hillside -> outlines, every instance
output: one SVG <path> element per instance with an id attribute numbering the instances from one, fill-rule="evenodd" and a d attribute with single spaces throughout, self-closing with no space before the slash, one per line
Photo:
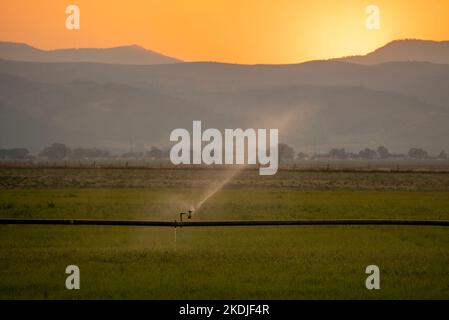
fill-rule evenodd
<path id="1" fill-rule="evenodd" d="M 141 65 L 156 64 L 167 64 L 179 62 L 181 61 L 144 48 L 136 45 L 124 46 L 109 48 L 76 48 L 70 49 L 42 50 L 32 47 L 26 44 L 9 42 L 0 42 L 0 58 L 5 59 L 19 61 L 42 62 L 48 62 L 52 63 L 61 62 L 89 62 L 115 64 Z"/>
<path id="2" fill-rule="evenodd" d="M 447 137 L 449 133 L 449 64 L 439 64 L 426 61 L 393 61 L 372 65 L 335 61 L 318 61 L 287 65 L 242 65 L 205 62 L 138 65 L 83 62 L 31 62 L 0 59 L 0 145 L 7 147 L 26 147 L 38 150 L 52 142 L 59 141 L 75 146 L 94 146 L 116 150 L 129 150 L 131 141 L 144 145 L 169 146 L 169 131 L 179 127 L 190 128 L 193 120 L 203 120 L 204 126 L 217 128 L 274 127 L 280 129 L 281 140 L 303 151 L 310 152 L 316 144 L 319 151 L 333 147 L 344 147 L 351 150 L 371 146 L 385 145 L 395 151 L 405 151 L 411 147 L 423 147 L 434 152 L 449 148 Z M 370 56 L 397 57 L 386 52 L 401 52 L 391 43 Z M 433 48 L 433 60 L 439 51 Z M 405 44 L 422 46 L 422 42 Z M 406 42 L 398 42 L 400 48 Z"/>
<path id="3" fill-rule="evenodd" d="M 141 88 L 115 83 L 98 83 L 90 81 L 75 81 L 64 84 L 44 84 L 2 74 L 0 78 L 1 113 L 0 120 L 0 146 L 25 146 L 36 150 L 54 141 L 62 141 L 74 146 L 99 146 L 115 150 L 127 150 L 131 141 L 149 145 L 169 146 L 169 132 L 177 127 L 190 128 L 193 120 L 202 120 L 205 127 L 225 128 L 248 127 L 274 127 L 280 129 L 281 140 L 302 150 L 309 151 L 314 143 L 324 149 L 335 146 L 342 146 L 350 149 L 384 144 L 396 150 L 404 150 L 413 146 L 420 146 L 435 150 L 446 147 L 449 130 L 447 125 L 448 112 L 446 108 L 424 103 L 399 94 L 372 90 L 361 87 L 312 85 L 247 89 L 231 93 L 220 91 L 203 93 L 200 97 L 181 92 L 165 93 L 156 88 Z"/>
<path id="4" fill-rule="evenodd" d="M 423 61 L 441 64 L 449 64 L 449 41 L 444 41 L 414 40 L 395 40 L 376 50 L 366 55 L 360 56 L 343 57 L 335 60 L 368 65 L 372 65 L 381 63 L 397 61 Z"/>

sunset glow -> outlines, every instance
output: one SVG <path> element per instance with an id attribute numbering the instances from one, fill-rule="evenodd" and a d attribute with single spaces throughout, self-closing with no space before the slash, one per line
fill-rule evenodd
<path id="1" fill-rule="evenodd" d="M 137 44 L 160 53 L 188 61 L 215 61 L 241 63 L 289 63 L 366 53 L 395 39 L 412 38 L 435 40 L 449 40 L 449 2 L 432 0 L 426 1 L 409 0 L 387 1 L 383 0 L 367 1 L 355 0 L 323 1 L 280 0 L 276 1 L 256 0 L 239 1 L 233 0 L 165 0 L 130 0 L 126 1 L 92 0 L 48 0 L 42 1 L 26 0 L 0 1 L 0 41 L 24 42 L 36 47 L 44 49 L 75 47 L 108 47 L 132 44 Z M 70 4 L 78 5 L 81 12 L 81 29 L 76 31 L 65 29 L 65 7 Z M 370 3 L 379 6 L 381 14 L 381 30 L 368 30 L 365 26 L 366 8 Z"/>

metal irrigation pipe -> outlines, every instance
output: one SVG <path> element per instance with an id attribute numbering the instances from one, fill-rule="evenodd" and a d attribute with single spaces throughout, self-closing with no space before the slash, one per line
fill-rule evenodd
<path id="1" fill-rule="evenodd" d="M 18 219 L 0 218 L 0 225 L 87 225 L 110 226 L 141 226 L 164 227 L 215 227 L 254 226 L 308 226 L 357 225 L 383 225 L 406 226 L 449 226 L 449 220 L 423 220 L 401 219 L 320 219 L 284 220 L 234 220 L 200 221 L 163 221 L 141 220 L 101 220 L 79 219 Z"/>

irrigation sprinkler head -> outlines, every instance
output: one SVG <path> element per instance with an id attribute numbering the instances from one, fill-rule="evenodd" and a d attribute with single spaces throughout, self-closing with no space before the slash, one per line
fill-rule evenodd
<path id="1" fill-rule="evenodd" d="M 190 209 L 186 212 L 182 212 L 178 215 L 180 215 L 180 222 L 182 222 L 182 217 L 183 215 L 187 215 L 187 218 L 190 219 L 192 218 L 192 214 L 194 210 L 192 209 Z"/>

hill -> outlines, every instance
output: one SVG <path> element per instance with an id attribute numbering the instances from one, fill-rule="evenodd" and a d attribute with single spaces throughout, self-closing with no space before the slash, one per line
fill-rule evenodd
<path id="1" fill-rule="evenodd" d="M 338 145 L 350 149 L 384 144 L 395 150 L 405 150 L 413 146 L 420 146 L 436 151 L 447 145 L 449 130 L 447 125 L 448 112 L 447 108 L 425 103 L 407 96 L 359 87 L 343 86 L 305 85 L 244 89 L 230 93 L 222 90 L 203 92 L 200 96 L 174 90 L 170 93 L 157 87 L 136 87 L 115 83 L 102 83 L 78 80 L 63 84 L 40 83 L 13 76 L 2 74 L 0 78 L 0 132 L 0 146 L 24 146 L 37 150 L 54 141 L 62 141 L 73 146 L 99 146 L 115 150 L 128 150 L 131 141 L 147 145 L 169 146 L 169 132 L 176 127 L 191 128 L 192 120 L 203 120 L 204 127 L 225 128 L 270 127 L 279 128 L 282 141 L 309 152 L 315 142 L 322 151 Z"/>
<path id="2" fill-rule="evenodd" d="M 20 61 L 41 62 L 90 62 L 116 64 L 142 65 L 155 64 L 166 64 L 179 62 L 181 61 L 144 48 L 136 45 L 124 46 L 109 48 L 101 48 L 103 49 L 94 48 L 64 49 L 50 50 L 41 50 L 30 46 L 26 44 L 9 42 L 0 42 L 0 58 L 4 59 Z"/>
<path id="3" fill-rule="evenodd" d="M 423 61 L 441 64 L 449 64 L 449 41 L 445 41 L 415 40 L 395 40 L 376 50 L 366 55 L 360 56 L 343 57 L 335 60 L 368 65 L 397 61 Z"/>

